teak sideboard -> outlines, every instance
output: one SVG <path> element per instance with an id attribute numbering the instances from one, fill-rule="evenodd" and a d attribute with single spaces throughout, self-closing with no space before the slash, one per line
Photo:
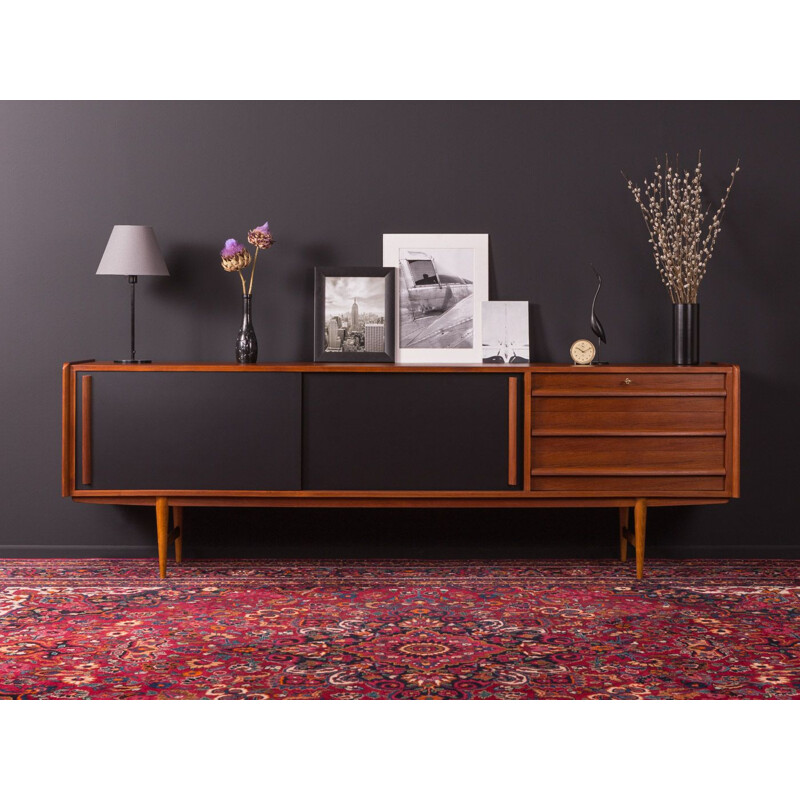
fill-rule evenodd
<path id="1" fill-rule="evenodd" d="M 127 365 L 90 361 L 65 363 L 62 384 L 62 494 L 78 502 L 155 506 L 160 574 L 165 579 L 168 545 L 174 541 L 176 561 L 181 561 L 183 529 L 182 510 L 186 506 L 553 507 L 618 507 L 621 560 L 626 561 L 628 543 L 635 547 L 637 578 L 643 574 L 647 506 L 721 504 L 739 496 L 739 368 L 715 363 L 694 367 L 631 365 L 588 367 L 546 364 L 495 366 L 412 366 L 389 364 L 294 363 L 245 365 L 188 363 Z"/>

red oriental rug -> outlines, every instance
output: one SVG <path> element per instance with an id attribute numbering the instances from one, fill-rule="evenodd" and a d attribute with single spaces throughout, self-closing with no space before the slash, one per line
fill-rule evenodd
<path id="1" fill-rule="evenodd" d="M 564 698 L 619 699 L 800 698 L 800 561 L 647 561 L 644 581 L 633 580 L 633 565 L 609 561 L 195 561 L 170 566 L 168 581 L 159 582 L 155 560 L 0 560 L 0 697 L 28 699 L 68 698 L 349 699 L 509 699 Z"/>

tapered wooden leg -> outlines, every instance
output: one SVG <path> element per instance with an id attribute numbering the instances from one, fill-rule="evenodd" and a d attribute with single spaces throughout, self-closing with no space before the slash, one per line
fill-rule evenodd
<path id="1" fill-rule="evenodd" d="M 646 525 L 646 515 L 647 505 L 645 499 L 640 498 L 636 500 L 634 509 L 635 529 L 636 571 L 637 579 L 641 579 L 643 576 L 645 545 Z"/>
<path id="2" fill-rule="evenodd" d="M 156 514 L 160 578 L 166 579 L 166 570 L 169 536 L 169 509 L 167 497 L 160 497 L 156 499 Z"/>
<path id="3" fill-rule="evenodd" d="M 172 506 L 174 534 L 175 536 L 174 542 L 176 563 L 181 563 L 182 559 L 182 541 L 183 525 L 182 521 L 183 513 L 183 508 L 179 506 Z"/>
<path id="4" fill-rule="evenodd" d="M 627 507 L 621 507 L 619 510 L 619 525 L 620 547 L 620 560 L 625 563 L 627 559 L 627 549 L 628 541 L 627 536 L 629 524 L 629 513 L 630 509 Z"/>

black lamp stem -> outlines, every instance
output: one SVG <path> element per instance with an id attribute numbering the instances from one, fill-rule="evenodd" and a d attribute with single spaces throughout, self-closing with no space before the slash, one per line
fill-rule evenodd
<path id="1" fill-rule="evenodd" d="M 136 359 L 135 342 L 135 287 L 139 277 L 135 275 L 129 275 L 128 280 L 131 287 L 131 355 L 130 359 L 125 359 L 115 360 L 115 363 L 131 364 L 140 363 L 151 363 L 150 360 Z"/>
<path id="2" fill-rule="evenodd" d="M 135 343 L 135 287 L 138 279 L 136 275 L 129 275 L 128 280 L 131 286 L 131 359 L 130 357 L 131 362 L 136 362 Z"/>

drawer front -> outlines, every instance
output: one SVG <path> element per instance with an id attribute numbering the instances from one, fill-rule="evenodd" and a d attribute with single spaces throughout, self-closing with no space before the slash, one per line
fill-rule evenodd
<path id="1" fill-rule="evenodd" d="M 651 477 L 638 475 L 628 476 L 596 476 L 534 475 L 531 481 L 532 491 L 551 492 L 563 492 L 577 495 L 599 493 L 613 494 L 621 496 L 631 495 L 648 496 L 670 495 L 699 492 L 720 492 L 725 490 L 725 476 L 663 476 Z"/>
<path id="2" fill-rule="evenodd" d="M 684 372 L 676 373 L 641 372 L 634 370 L 628 373 L 622 372 L 600 372 L 588 367 L 584 368 L 576 367 L 572 372 L 536 373 L 532 375 L 532 393 L 560 393 L 564 394 L 587 393 L 628 393 L 634 396 L 638 393 L 712 393 L 725 394 L 725 373 Z"/>
<path id="3" fill-rule="evenodd" d="M 738 385 L 736 371 L 670 370 L 651 370 L 634 367 L 629 370 L 579 369 L 537 373 L 531 375 L 530 422 L 530 491 L 544 495 L 657 497 L 736 494 L 736 448 Z"/>
<path id="4" fill-rule="evenodd" d="M 704 435 L 723 435 L 725 428 L 725 397 L 658 397 L 538 396 L 531 399 L 531 428 L 533 436 L 554 435 L 560 433 L 586 434 L 591 433 L 611 433 L 619 435 L 638 435 L 657 432 L 662 435 L 691 434 Z"/>
<path id="5" fill-rule="evenodd" d="M 581 474 L 639 474 L 723 474 L 725 468 L 724 437 L 658 437 L 652 436 L 630 437 L 604 436 L 583 437 L 577 436 L 553 436 L 534 439 L 531 456 L 532 474 L 557 474 L 563 471 Z"/>

